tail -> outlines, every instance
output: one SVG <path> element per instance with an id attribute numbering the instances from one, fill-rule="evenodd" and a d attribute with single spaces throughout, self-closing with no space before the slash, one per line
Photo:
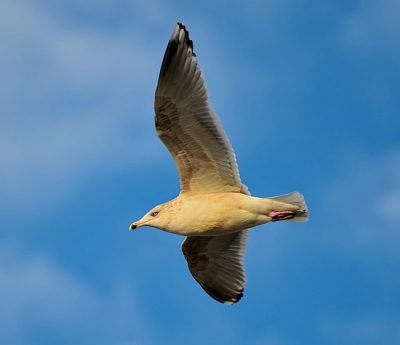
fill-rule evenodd
<path id="1" fill-rule="evenodd" d="M 287 219 L 287 221 L 307 221 L 308 219 L 308 211 L 303 195 L 296 191 L 291 193 L 278 196 L 269 198 L 267 199 L 270 199 L 295 206 L 299 207 L 297 208 L 295 216 L 291 219 Z"/>

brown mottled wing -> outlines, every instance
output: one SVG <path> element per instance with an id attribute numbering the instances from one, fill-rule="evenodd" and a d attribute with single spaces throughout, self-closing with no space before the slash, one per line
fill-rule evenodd
<path id="1" fill-rule="evenodd" d="M 239 301 L 243 295 L 243 291 L 246 283 L 246 278 L 244 264 L 243 260 L 247 242 L 248 230 L 238 232 L 220 236 L 200 236 L 186 237 L 182 244 L 182 250 L 188 264 L 189 269 L 194 278 L 211 297 L 220 302 L 226 304 L 233 304 Z"/>
<path id="2" fill-rule="evenodd" d="M 239 174 L 234 152 L 218 118 L 210 104 L 207 87 L 203 74 L 193 51 L 193 44 L 184 25 L 177 22 L 167 47 L 162 64 L 155 96 L 155 124 L 157 134 L 169 150 L 178 168 L 182 193 L 233 192 L 240 192 L 247 187 L 241 185 Z"/>

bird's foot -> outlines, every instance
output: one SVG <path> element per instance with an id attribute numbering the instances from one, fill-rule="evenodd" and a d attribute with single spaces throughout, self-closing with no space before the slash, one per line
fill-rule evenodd
<path id="1" fill-rule="evenodd" d="M 268 216 L 271 217 L 273 222 L 276 221 L 286 220 L 291 219 L 295 217 L 296 213 L 295 211 L 287 210 L 283 210 L 281 211 L 272 211 L 268 213 Z"/>

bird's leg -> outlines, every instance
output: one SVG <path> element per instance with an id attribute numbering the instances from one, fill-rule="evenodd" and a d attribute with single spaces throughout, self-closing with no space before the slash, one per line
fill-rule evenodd
<path id="1" fill-rule="evenodd" d="M 295 211 L 287 210 L 282 210 L 280 211 L 270 211 L 267 215 L 272 218 L 272 221 L 278 221 L 291 219 L 295 217 L 296 213 Z"/>

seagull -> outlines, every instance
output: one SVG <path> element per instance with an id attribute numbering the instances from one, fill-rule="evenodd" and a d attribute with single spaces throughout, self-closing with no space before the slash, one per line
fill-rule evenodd
<path id="1" fill-rule="evenodd" d="M 186 236 L 181 247 L 190 272 L 194 278 L 210 296 L 221 303 L 232 305 L 240 300 L 247 280 L 243 261 L 246 248 L 249 229 L 255 226 L 276 221 L 308 221 L 308 212 L 303 196 L 298 192 L 267 198 L 252 197 L 247 188 L 241 181 L 234 151 L 217 115 L 210 104 L 209 94 L 205 79 L 193 49 L 193 43 L 184 24 L 178 22 L 174 28 L 162 62 L 154 102 L 156 133 L 172 155 L 178 169 L 181 189 L 178 197 L 153 208 L 139 220 L 130 225 L 130 231 L 145 226 L 150 226 L 170 233 Z"/>

